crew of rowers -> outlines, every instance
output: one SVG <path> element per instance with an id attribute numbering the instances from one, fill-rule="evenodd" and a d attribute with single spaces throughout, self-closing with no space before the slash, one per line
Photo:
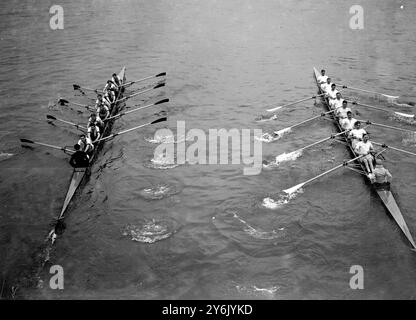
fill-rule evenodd
<path id="1" fill-rule="evenodd" d="M 369 139 L 369 135 L 365 129 L 361 127 L 361 122 L 353 118 L 353 112 L 348 106 L 348 102 L 342 98 L 342 94 L 336 89 L 336 84 L 331 82 L 331 78 L 327 76 L 325 70 L 321 70 L 321 74 L 317 80 L 326 98 L 328 98 L 329 104 L 332 109 L 342 129 L 348 133 L 347 137 L 351 142 L 352 147 L 354 151 L 358 156 L 363 156 L 358 160 L 364 164 L 371 182 L 381 185 L 391 182 L 392 177 L 388 170 L 384 168 L 380 159 L 376 159 L 373 155 L 374 151 L 373 145 Z"/>
<path id="2" fill-rule="evenodd" d="M 111 79 L 107 81 L 102 93 L 97 94 L 97 99 L 95 103 L 95 112 L 91 113 L 88 121 L 86 134 L 81 134 L 78 142 L 74 145 L 75 153 L 71 156 L 70 163 L 74 168 L 81 167 L 88 167 L 90 159 L 96 145 L 104 133 L 105 123 L 108 119 L 110 117 L 112 105 L 115 103 L 121 89 L 122 80 L 118 75 L 114 73 Z"/>

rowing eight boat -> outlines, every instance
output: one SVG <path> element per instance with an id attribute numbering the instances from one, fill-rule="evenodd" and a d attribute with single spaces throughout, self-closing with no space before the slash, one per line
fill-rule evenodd
<path id="1" fill-rule="evenodd" d="M 105 141 L 101 141 L 95 146 L 94 151 L 90 158 L 89 167 L 85 168 L 75 168 L 73 171 L 69 187 L 58 219 L 59 220 L 63 218 L 67 208 L 76 191 L 80 185 L 86 175 L 89 168 L 102 147 Z M 111 106 L 111 117 L 119 113 L 125 106 L 125 101 L 120 101 L 122 102 L 117 102 Z M 104 137 L 109 135 L 111 131 L 114 120 L 106 121 L 106 123 L 102 135 Z M 126 79 L 125 74 L 125 67 L 123 67 L 119 73 L 118 76 L 122 79 L 122 83 L 125 83 Z M 116 101 L 122 97 L 124 89 L 121 89 L 118 94 Z"/>
<path id="2" fill-rule="evenodd" d="M 393 195 L 391 191 L 386 188 L 378 188 L 373 185 L 374 190 L 375 190 L 386 208 L 411 244 L 413 248 L 416 248 L 416 245 L 401 212 Z M 320 93 L 323 93 L 318 82 L 318 78 L 320 74 L 316 68 L 313 68 L 314 72 L 315 79 Z M 332 118 L 334 119 L 334 123 L 337 127 L 340 132 L 343 131 L 337 120 L 332 113 Z M 357 156 L 351 145 L 346 138 L 348 145 L 349 149 L 352 155 L 355 157 Z M 328 110 L 331 110 L 328 99 L 323 97 L 324 104 Z M 363 164 L 359 162 L 362 172 L 366 173 L 366 170 Z M 363 176 L 367 176 L 366 174 Z"/>

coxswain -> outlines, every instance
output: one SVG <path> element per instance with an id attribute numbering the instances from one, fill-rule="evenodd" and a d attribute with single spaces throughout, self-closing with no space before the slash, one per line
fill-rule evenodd
<path id="1" fill-rule="evenodd" d="M 94 146 L 91 141 L 85 134 L 81 134 L 78 143 L 79 146 L 80 144 L 80 150 L 84 152 L 89 156 L 92 152 L 94 150 Z"/>
<path id="2" fill-rule="evenodd" d="M 318 76 L 317 80 L 320 87 L 322 88 L 322 85 L 326 83 L 327 81 L 328 77 L 325 73 L 327 72 L 323 69 L 321 70 L 321 74 L 322 75 Z"/>
<path id="3" fill-rule="evenodd" d="M 367 133 L 363 135 L 363 140 L 357 143 L 354 149 L 354 150 L 358 155 L 362 155 L 363 157 L 359 158 L 360 162 L 364 163 L 364 164 L 369 175 L 370 180 L 372 177 L 371 172 L 372 174 L 374 169 L 373 164 L 374 158 L 372 154 L 370 153 L 374 151 L 373 144 L 369 141 L 369 137 Z"/>
<path id="4" fill-rule="evenodd" d="M 375 161 L 376 165 L 373 171 L 374 177 L 373 175 L 372 184 L 373 182 L 376 187 L 387 187 L 389 186 L 392 179 L 392 176 L 390 172 L 383 166 L 382 161 L 381 159 L 376 159 Z"/>
<path id="5" fill-rule="evenodd" d="M 365 134 L 367 134 L 366 130 L 362 128 L 361 127 L 361 122 L 357 120 L 354 124 L 354 129 L 351 130 L 348 136 L 348 137 L 351 141 L 353 149 L 355 149 L 356 144 L 361 141 L 362 141 L 364 133 Z"/>
<path id="6" fill-rule="evenodd" d="M 90 140 L 93 143 L 95 143 L 100 139 L 100 135 L 101 136 L 99 127 L 96 125 L 92 125 L 88 127 L 87 131 L 87 135 Z"/>
<path id="7" fill-rule="evenodd" d="M 103 121 L 105 120 L 110 116 L 110 112 L 108 107 L 104 104 L 103 104 L 97 108 L 97 112 L 98 116 L 102 122 Z"/>
<path id="8" fill-rule="evenodd" d="M 326 93 L 326 97 L 328 97 L 330 106 L 332 105 L 331 99 L 332 100 L 336 99 L 336 94 L 337 96 L 338 90 L 336 88 L 336 84 L 332 83 L 331 86 L 331 90 L 327 91 Z"/>
<path id="9" fill-rule="evenodd" d="M 341 106 L 337 108 L 335 108 L 335 114 L 339 119 L 339 121 L 340 125 L 342 120 L 347 118 L 347 113 L 352 111 L 348 106 L 348 104 L 346 100 L 343 100 Z M 338 100 L 336 98 L 336 100 L 338 104 Z M 340 95 L 338 92 L 337 96 Z"/>
<path id="10" fill-rule="evenodd" d="M 331 86 L 332 84 L 331 79 L 329 76 L 326 81 L 327 82 L 323 84 L 322 83 L 321 88 L 325 93 L 331 90 Z"/>
<path id="11" fill-rule="evenodd" d="M 104 123 L 97 114 L 97 113 L 94 112 L 93 114 L 92 112 L 88 120 L 88 124 L 87 128 L 88 127 L 92 125 L 95 125 L 99 127 L 101 133 L 104 127 Z"/>
<path id="12" fill-rule="evenodd" d="M 84 151 L 81 151 L 81 147 L 78 143 L 74 145 L 75 153 L 72 154 L 69 162 L 72 167 L 77 168 L 84 167 L 88 167 L 89 163 L 89 159 L 87 155 Z"/>
<path id="13" fill-rule="evenodd" d="M 352 117 L 352 111 L 347 111 L 347 118 L 340 120 L 340 124 L 342 128 L 344 131 L 349 130 L 350 130 L 354 129 L 354 125 L 357 121 L 356 119 Z"/>
<path id="14" fill-rule="evenodd" d="M 332 108 L 333 109 L 337 110 L 337 109 L 342 107 L 345 100 L 341 98 L 343 97 L 342 96 L 340 92 L 337 92 L 336 94 L 336 98 L 332 100 L 329 101 L 330 105 Z"/>

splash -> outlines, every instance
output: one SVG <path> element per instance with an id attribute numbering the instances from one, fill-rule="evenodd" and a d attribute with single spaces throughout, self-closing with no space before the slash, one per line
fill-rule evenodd
<path id="1" fill-rule="evenodd" d="M 260 296 L 258 295 L 265 296 L 271 298 L 273 298 L 275 294 L 281 287 L 279 286 L 275 286 L 262 288 L 255 285 L 249 286 L 250 287 L 238 285 L 237 284 L 236 289 L 241 292 L 245 292 L 256 296 Z"/>
<path id="2" fill-rule="evenodd" d="M 268 133 L 264 133 L 262 136 L 258 137 L 259 136 L 254 137 L 256 140 L 269 143 L 280 139 L 282 137 L 275 133 L 273 134 Z"/>
<path id="3" fill-rule="evenodd" d="M 273 115 L 270 117 L 264 116 L 262 115 L 256 118 L 255 119 L 256 122 L 265 122 L 275 120 L 278 118 L 277 115 Z"/>
<path id="4" fill-rule="evenodd" d="M 173 135 L 169 135 L 163 136 L 165 135 L 159 135 L 161 136 L 149 137 L 145 138 L 146 141 L 152 143 L 156 144 L 169 143 L 180 143 L 186 141 L 185 136 L 179 136 L 175 141 L 175 136 Z"/>
<path id="5" fill-rule="evenodd" d="M 290 202 L 290 200 L 294 199 L 299 193 L 303 193 L 303 189 L 299 189 L 297 192 L 288 194 L 281 194 L 277 200 L 275 200 L 272 198 L 268 197 L 264 198 L 262 202 L 262 206 L 269 209 L 276 209 Z"/>
<path id="6" fill-rule="evenodd" d="M 130 237 L 134 241 L 151 244 L 159 241 L 164 240 L 172 236 L 176 231 L 173 227 L 173 225 L 167 221 L 158 221 L 154 219 L 141 225 L 135 225 L 131 224 L 124 227 L 122 231 L 122 235 Z"/>
<path id="7" fill-rule="evenodd" d="M 175 194 L 178 193 L 176 187 L 168 184 L 160 184 L 153 187 L 144 189 L 140 191 L 140 195 L 144 198 L 148 200 L 159 200 L 164 198 Z"/>
<path id="8" fill-rule="evenodd" d="M 179 164 L 177 164 L 168 157 L 165 157 L 164 154 L 160 154 L 157 158 L 154 158 L 149 161 L 152 163 L 146 164 L 144 165 L 147 167 L 153 169 L 157 169 L 162 170 L 175 168 L 179 166 Z"/>
<path id="9" fill-rule="evenodd" d="M 13 156 L 15 155 L 11 153 L 6 153 L 0 152 L 0 161 L 7 159 Z"/>
<path id="10" fill-rule="evenodd" d="M 296 151 L 288 153 L 284 153 L 280 155 L 276 156 L 275 162 L 277 166 L 278 165 L 283 162 L 292 161 L 296 160 L 298 158 L 302 155 L 302 150 L 298 150 L 300 151 Z"/>

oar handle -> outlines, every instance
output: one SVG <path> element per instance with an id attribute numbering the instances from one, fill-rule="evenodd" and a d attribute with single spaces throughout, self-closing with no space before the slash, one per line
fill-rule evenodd
<path id="1" fill-rule="evenodd" d="M 157 77 L 166 76 L 166 72 L 163 72 L 152 76 L 150 76 L 140 79 L 132 81 L 126 83 L 121 85 L 121 87 L 132 85 L 132 84 L 140 82 Z"/>
<path id="2" fill-rule="evenodd" d="M 35 144 L 51 148 L 59 150 L 66 152 L 70 152 L 73 153 L 76 151 L 69 149 L 68 149 L 64 147 L 57 146 L 44 143 L 22 138 L 22 139 L 19 140 L 23 143 L 28 143 Z"/>
<path id="3" fill-rule="evenodd" d="M 311 99 L 324 95 L 325 94 L 319 94 L 314 96 L 305 98 L 288 104 L 276 107 L 271 109 L 267 109 L 266 111 L 268 112 L 272 112 L 282 108 L 285 107 L 286 107 Z"/>
<path id="4" fill-rule="evenodd" d="M 387 148 L 400 152 L 404 153 L 409 155 L 416 156 L 416 153 L 415 153 L 405 150 L 390 146 L 389 146 L 384 143 L 380 143 L 372 141 L 373 144 L 381 146 L 383 148 L 387 149 Z"/>
<path id="5" fill-rule="evenodd" d="M 360 120 L 358 121 L 364 122 L 369 125 L 373 125 L 376 126 L 390 129 L 403 132 L 414 134 L 416 133 L 415 131 L 410 130 L 396 127 L 382 124 L 373 122 L 369 121 L 371 120 L 364 121 L 366 120 Z"/>

